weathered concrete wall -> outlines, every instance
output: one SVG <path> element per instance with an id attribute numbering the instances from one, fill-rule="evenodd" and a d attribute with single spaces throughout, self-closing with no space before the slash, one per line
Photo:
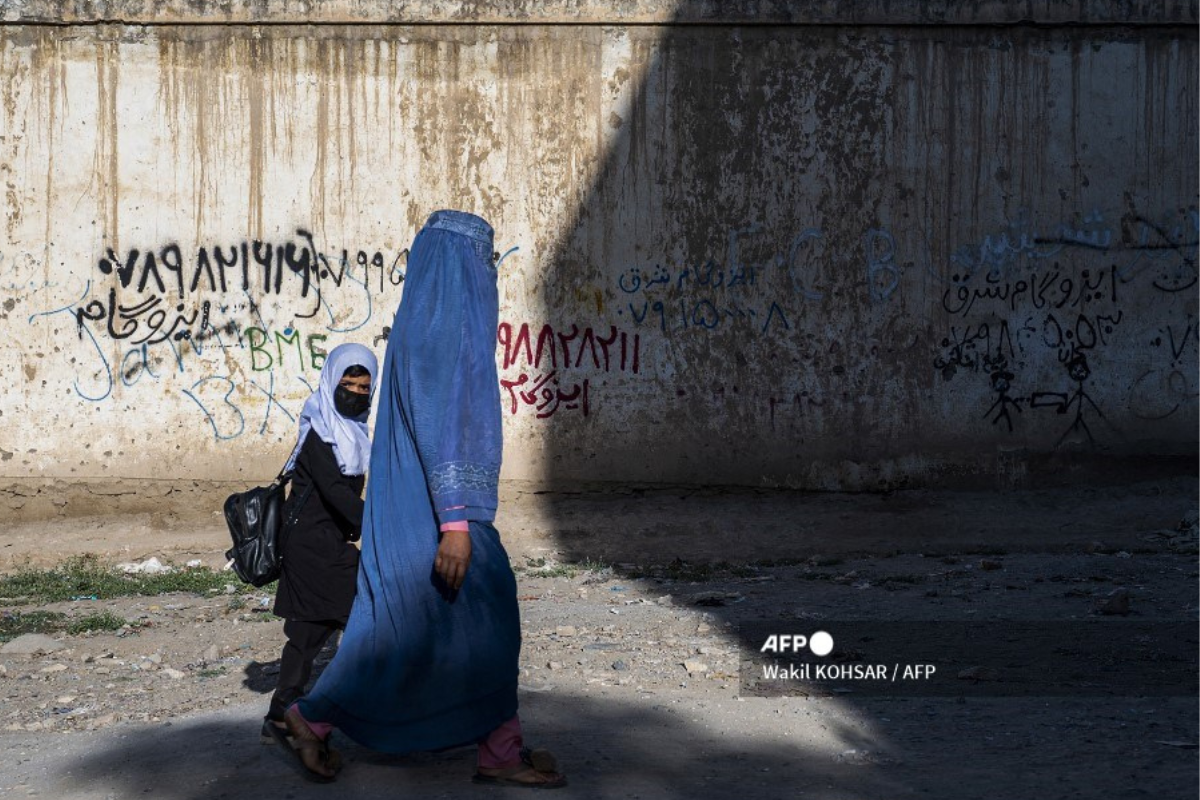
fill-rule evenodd
<path id="1" fill-rule="evenodd" d="M 667 24 L 874 24 L 890 26 L 920 24 L 1097 24 L 1148 25 L 1196 22 L 1196 0 L 907 0 L 631 0 L 381 0 L 5 0 L 0 6 L 0 20 L 65 24 L 105 22 L 127 24 L 327 23 L 446 24 Z"/>
<path id="2" fill-rule="evenodd" d="M 454 25 L 302 25 L 306 4 L 156 2 L 68 3 L 56 18 L 46 2 L 9 2 L 0 31 L 0 173 L 5 187 L 0 252 L 0 358 L 12 366 L 0 400 L 0 477 L 11 480 L 243 480 L 268 476 L 285 455 L 323 351 L 345 340 L 378 347 L 401 293 L 407 245 L 431 209 L 456 206 L 488 216 L 500 234 L 502 311 L 498 334 L 508 478 L 543 481 L 624 480 L 868 488 L 1024 469 L 1027 456 L 1195 454 L 1197 442 L 1197 105 L 1195 4 L 1057 3 L 819 3 L 800 15 L 784 3 L 760 12 L 789 26 L 756 25 L 750 3 L 722 17 L 712 4 L 627 3 L 607 14 L 586 3 L 549 3 L 504 25 L 504 5 L 343 2 L 311 5 L 318 21 L 413 22 L 414 15 Z M 628 20 L 710 23 L 625 26 Z"/>

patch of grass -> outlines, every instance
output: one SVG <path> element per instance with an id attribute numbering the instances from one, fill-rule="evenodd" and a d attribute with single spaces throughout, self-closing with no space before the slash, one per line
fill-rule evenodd
<path id="1" fill-rule="evenodd" d="M 227 673 L 227 668 L 223 666 L 218 667 L 201 669 L 197 673 L 198 677 L 203 678 L 215 678 L 223 676 Z"/>
<path id="2" fill-rule="evenodd" d="M 677 559 L 672 562 L 656 570 L 661 576 L 672 580 L 690 582 L 703 582 L 714 578 L 718 570 L 715 565 L 706 563 L 696 564 Z"/>
<path id="3" fill-rule="evenodd" d="M 164 574 L 123 574 L 110 565 L 102 563 L 94 554 L 72 558 L 51 569 L 23 569 L 13 574 L 0 577 L 0 597 L 7 598 L 9 603 L 53 602 L 93 596 L 99 600 L 128 596 L 150 596 L 179 592 L 198 594 L 221 592 L 231 583 L 239 594 L 271 590 L 271 586 L 258 589 L 240 582 L 232 573 L 215 571 L 205 568 L 179 568 Z"/>
<path id="4" fill-rule="evenodd" d="M 91 631 L 113 631 L 118 630 L 127 625 L 129 621 L 106 611 L 100 613 L 87 615 L 70 621 L 66 626 L 67 633 L 75 635 Z"/>
<path id="5" fill-rule="evenodd" d="M 569 579 L 575 577 L 579 573 L 572 566 L 563 564 L 557 564 L 535 570 L 528 573 L 531 577 L 542 578 L 551 578 L 564 577 Z"/>
<path id="6" fill-rule="evenodd" d="M 518 566 L 514 568 L 514 572 L 523 572 L 534 578 L 549 578 L 564 577 L 570 579 L 586 572 L 598 572 L 610 569 L 610 564 L 588 558 L 578 562 L 559 563 L 549 562 L 543 557 L 536 558 L 526 557 L 526 563 L 524 567 Z"/>
<path id="7" fill-rule="evenodd" d="M 6 642 L 26 633 L 50 633 L 62 630 L 67 615 L 58 612 L 36 611 L 26 612 L 6 612 L 0 615 L 0 642 Z"/>
<path id="8" fill-rule="evenodd" d="M 725 562 L 718 564 L 699 563 L 695 564 L 678 559 L 666 564 L 654 564 L 618 570 L 622 576 L 632 580 L 652 578 L 683 582 L 704 582 L 716 579 L 723 574 L 730 574 L 731 566 Z M 754 569 L 745 567 L 751 575 Z"/>
<path id="9" fill-rule="evenodd" d="M 818 557 L 814 559 L 787 558 L 763 559 L 752 562 L 731 563 L 726 561 L 697 563 L 688 562 L 678 558 L 668 564 L 628 565 L 612 568 L 623 577 L 632 580 L 648 578 L 693 583 L 705 583 L 719 580 L 761 577 L 764 569 L 804 566 L 832 566 L 844 563 L 840 557 Z M 813 576 L 805 574 L 797 577 L 816 580 L 825 579 L 830 575 L 819 575 Z"/>
<path id="10" fill-rule="evenodd" d="M 63 632 L 73 636 L 91 631 L 116 631 L 129 624 L 127 620 L 108 612 L 95 613 L 72 619 L 61 612 L 39 611 L 5 612 L 0 617 L 0 642 L 8 641 L 22 634 L 31 633 L 49 634 Z"/>

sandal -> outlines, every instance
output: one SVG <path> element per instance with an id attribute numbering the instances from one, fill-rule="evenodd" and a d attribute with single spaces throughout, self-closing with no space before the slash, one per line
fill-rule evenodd
<path id="1" fill-rule="evenodd" d="M 341 758 L 339 753 L 328 746 L 327 741 L 318 737 L 308 726 L 294 705 L 285 714 L 286 731 L 271 724 L 271 733 L 280 743 L 289 747 L 305 769 L 305 777 L 315 782 L 326 783 L 333 782 L 341 766 Z"/>
<path id="2" fill-rule="evenodd" d="M 549 750 L 522 748 L 520 752 L 521 763 L 509 768 L 498 770 L 491 774 L 485 774 L 477 771 L 471 780 L 477 784 L 517 787 L 536 789 L 554 789 L 566 786 L 568 782 L 565 775 L 557 772 L 557 760 Z M 536 776 L 530 781 L 529 776 Z"/>
<path id="3" fill-rule="evenodd" d="M 543 748 L 533 749 L 526 747 L 522 747 L 520 751 L 520 756 L 523 762 L 540 772 L 550 773 L 557 772 L 558 766 L 557 760 L 551 751 Z"/>
<path id="4" fill-rule="evenodd" d="M 275 733 L 272 728 L 276 729 L 287 735 L 286 724 L 281 720 L 275 720 L 268 716 L 264 718 L 262 728 L 260 734 L 260 742 L 265 745 L 274 745 L 279 741 Z M 291 746 L 291 740 L 288 736 L 288 746 Z"/>

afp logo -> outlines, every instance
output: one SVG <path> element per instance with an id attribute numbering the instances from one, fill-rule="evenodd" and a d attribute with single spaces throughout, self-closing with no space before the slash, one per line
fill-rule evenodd
<path id="1" fill-rule="evenodd" d="M 760 649 L 761 653 L 797 653 L 807 649 L 817 656 L 825 656 L 832 652 L 834 644 L 833 636 L 824 631 L 818 631 L 809 636 L 797 634 L 770 634 Z"/>

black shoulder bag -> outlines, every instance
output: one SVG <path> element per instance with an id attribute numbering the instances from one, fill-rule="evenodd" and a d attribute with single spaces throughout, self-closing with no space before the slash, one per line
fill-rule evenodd
<path id="1" fill-rule="evenodd" d="M 292 506 L 290 514 L 284 521 L 285 489 L 293 476 L 286 466 L 270 485 L 230 495 L 224 503 L 224 513 L 234 544 L 225 554 L 238 578 L 256 587 L 262 587 L 278 579 L 281 572 L 280 538 L 282 531 L 294 524 L 313 487 L 312 483 Z"/>

